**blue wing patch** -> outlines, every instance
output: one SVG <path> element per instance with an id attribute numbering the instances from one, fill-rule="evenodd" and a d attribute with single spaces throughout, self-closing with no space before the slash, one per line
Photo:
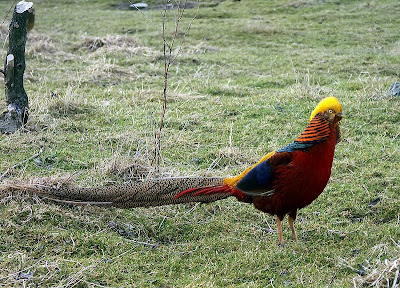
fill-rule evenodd
<path id="1" fill-rule="evenodd" d="M 300 150 L 305 151 L 303 150 L 307 150 L 310 147 L 314 145 L 316 143 L 302 143 L 294 141 L 295 142 L 293 142 L 286 146 L 276 151 L 279 152 L 294 152 Z"/>
<path id="2" fill-rule="evenodd" d="M 237 183 L 236 188 L 241 191 L 245 194 L 251 196 L 268 196 L 273 194 L 273 191 L 271 190 L 273 179 L 273 170 L 269 163 L 269 159 L 260 163 L 252 169 Z"/>

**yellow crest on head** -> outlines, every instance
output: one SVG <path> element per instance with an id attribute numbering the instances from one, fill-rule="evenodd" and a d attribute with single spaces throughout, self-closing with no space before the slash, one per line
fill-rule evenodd
<path id="1" fill-rule="evenodd" d="M 340 113 L 342 112 L 342 108 L 340 103 L 336 97 L 327 97 L 320 101 L 320 103 L 319 103 L 311 114 L 309 121 L 311 121 L 315 116 L 316 115 L 321 112 L 325 112 L 329 110 L 332 110 L 336 113 Z"/>

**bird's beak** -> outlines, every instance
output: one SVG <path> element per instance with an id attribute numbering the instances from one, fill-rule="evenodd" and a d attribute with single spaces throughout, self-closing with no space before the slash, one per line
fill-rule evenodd
<path id="1" fill-rule="evenodd" d="M 336 117 L 337 121 L 339 121 L 343 118 L 345 118 L 345 115 L 341 112 L 336 114 L 335 115 L 335 119 Z"/>

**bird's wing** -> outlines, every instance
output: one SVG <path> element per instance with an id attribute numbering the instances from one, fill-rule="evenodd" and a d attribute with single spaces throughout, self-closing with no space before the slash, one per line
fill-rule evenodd
<path id="1" fill-rule="evenodd" d="M 269 196 L 274 195 L 273 184 L 275 177 L 275 172 L 276 168 L 282 165 L 286 165 L 291 162 L 292 158 L 292 153 L 286 152 L 276 152 L 269 158 L 259 163 L 255 166 L 237 183 L 235 188 L 241 191 L 246 195 L 251 196 Z"/>
<path id="2" fill-rule="evenodd" d="M 330 134 L 330 127 L 328 122 L 324 117 L 322 113 L 318 113 L 309 123 L 308 125 L 298 138 L 290 144 L 276 151 L 270 153 L 263 157 L 259 162 L 231 180 L 236 189 L 249 196 L 270 196 L 274 194 L 273 183 L 276 177 L 275 172 L 278 167 L 290 163 L 292 159 L 293 153 L 297 153 L 297 151 L 307 151 L 310 147 L 327 139 Z"/>

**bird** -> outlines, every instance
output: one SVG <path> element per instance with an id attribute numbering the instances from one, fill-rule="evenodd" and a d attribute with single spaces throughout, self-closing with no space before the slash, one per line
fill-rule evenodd
<path id="1" fill-rule="evenodd" d="M 15 189 L 22 189 L 50 199 L 64 203 L 86 205 L 86 204 L 112 206 L 122 208 L 147 207 L 196 202 L 208 203 L 234 196 L 238 201 L 253 204 L 256 209 L 276 217 L 279 244 L 284 245 L 282 222 L 287 214 L 293 240 L 297 243 L 298 239 L 294 224 L 298 210 L 305 207 L 314 201 L 324 190 L 330 178 L 336 144 L 341 141 L 341 135 L 339 123 L 344 116 L 340 102 L 336 97 L 328 97 L 321 100 L 311 113 L 308 124 L 302 133 L 293 142 L 262 157 L 258 162 L 251 166 L 235 177 L 176 177 L 147 180 L 143 182 L 128 182 L 123 184 L 112 186 L 86 188 L 74 187 L 46 187 L 27 185 L 14 185 Z"/>

